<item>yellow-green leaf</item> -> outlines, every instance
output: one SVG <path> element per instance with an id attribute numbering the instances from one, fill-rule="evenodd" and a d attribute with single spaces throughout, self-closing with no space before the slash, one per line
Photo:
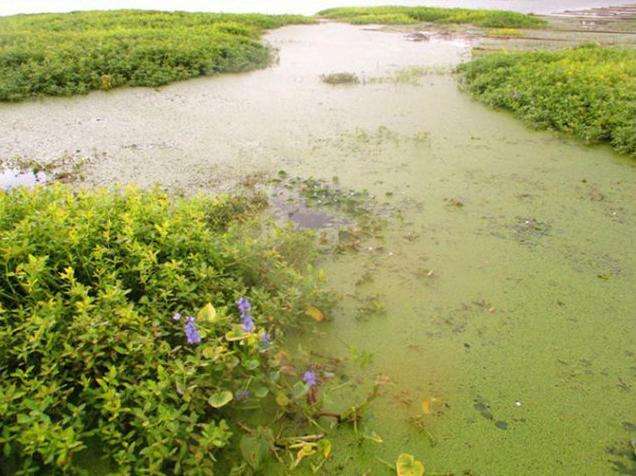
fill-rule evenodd
<path id="1" fill-rule="evenodd" d="M 396 468 L 397 476 L 424 476 L 424 467 L 423 463 L 415 459 L 413 455 L 405 453 L 398 456 L 396 463 Z"/>
<path id="2" fill-rule="evenodd" d="M 332 444 L 330 440 L 326 439 L 323 439 L 318 442 L 318 447 L 322 454 L 323 454 L 324 458 L 328 459 L 331 457 L 332 451 Z"/>
<path id="3" fill-rule="evenodd" d="M 321 310 L 314 306 L 309 306 L 306 311 L 306 315 L 307 315 L 313 319 L 318 322 L 323 322 L 326 318 L 324 314 Z"/>
<path id="4" fill-rule="evenodd" d="M 226 405 L 233 399 L 233 395 L 231 391 L 226 390 L 224 391 L 217 392 L 210 396 L 208 400 L 208 404 L 214 408 L 220 408 Z"/>
<path id="5" fill-rule="evenodd" d="M 277 404 L 282 407 L 286 407 L 289 403 L 289 399 L 283 392 L 277 394 L 275 399 Z"/>
<path id="6" fill-rule="evenodd" d="M 237 341 L 242 340 L 248 337 L 249 335 L 241 330 L 240 327 L 237 326 L 225 334 L 225 338 L 229 341 Z"/>
<path id="7" fill-rule="evenodd" d="M 202 322 L 215 322 L 217 317 L 216 311 L 212 304 L 208 303 L 202 308 L 201 308 L 197 314 L 197 319 Z"/>

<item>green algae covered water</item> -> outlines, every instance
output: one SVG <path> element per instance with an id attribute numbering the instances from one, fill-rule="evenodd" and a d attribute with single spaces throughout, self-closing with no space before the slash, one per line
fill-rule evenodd
<path id="1" fill-rule="evenodd" d="M 600 474 L 633 474 L 635 465 L 628 444 L 634 428 L 635 253 L 632 238 L 634 227 L 634 163 L 616 156 L 604 147 L 588 148 L 550 134 L 529 131 L 508 116 L 483 109 L 458 92 L 450 78 L 436 78 L 427 83 L 427 97 L 421 101 L 417 124 L 429 132 L 428 143 L 386 141 L 341 148 L 340 162 L 357 169 L 329 168 L 325 157 L 315 156 L 325 174 L 336 173 L 347 183 L 366 188 L 403 211 L 399 220 L 390 220 L 385 240 L 326 264 L 333 286 L 345 295 L 341 308 L 331 323 L 317 326 L 316 336 L 301 345 L 347 359 L 347 372 L 355 383 L 341 390 L 342 401 L 361 399 L 379 374 L 388 378 L 381 397 L 372 404 L 357 436 L 352 430 L 339 433 L 348 450 L 336 454 L 332 474 L 382 474 L 379 458 L 392 462 L 402 450 L 418 456 L 434 474 Z M 359 319 L 358 311 L 368 297 L 381 300 L 386 312 Z M 375 432 L 385 441 L 381 445 L 359 435 Z"/>
<path id="2" fill-rule="evenodd" d="M 382 380 L 380 396 L 371 403 L 357 428 L 342 425 L 329 433 L 334 445 L 333 456 L 319 474 L 388 474 L 399 453 L 410 452 L 424 463 L 428 474 L 533 475 L 576 475 L 636 474 L 631 439 L 636 437 L 636 252 L 633 240 L 636 229 L 636 164 L 603 146 L 589 147 L 559 135 L 529 129 L 507 114 L 489 110 L 461 92 L 451 74 L 424 74 L 448 69 L 467 57 L 471 44 L 459 37 L 412 42 L 404 35 L 345 25 L 324 24 L 283 28 L 267 36 L 279 50 L 280 64 L 266 70 L 243 75 L 200 79 L 155 90 L 137 89 L 0 107 L 0 120 L 5 127 L 0 142 L 0 156 L 56 157 L 67 152 L 94 156 L 86 172 L 89 185 L 120 181 L 190 190 L 227 190 L 247 176 L 285 171 L 288 175 L 338 181 L 342 187 L 369 191 L 386 222 L 380 237 L 361 241 L 358 251 L 327 257 L 322 263 L 329 283 L 342 299 L 328 322 L 317 323 L 290 342 L 290 353 L 297 349 L 342 359 L 338 373 L 345 377 L 329 384 L 327 406 L 338 411 L 367 396 L 376 380 Z M 358 86 L 331 87 L 320 82 L 319 75 L 341 71 L 354 72 L 365 80 Z M 288 474 L 278 466 L 267 473 Z M 406 67 L 420 74 L 402 74 Z"/>

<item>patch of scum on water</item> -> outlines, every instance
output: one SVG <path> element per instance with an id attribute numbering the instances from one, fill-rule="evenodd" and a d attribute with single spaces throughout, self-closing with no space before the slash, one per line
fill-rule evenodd
<path id="1" fill-rule="evenodd" d="M 297 337 L 297 345 L 342 357 L 366 355 L 371 357 L 350 359 L 344 370 L 353 383 L 334 395 L 334 406 L 346 404 L 367 392 L 378 374 L 390 381 L 364 418 L 361 431 L 378 433 L 385 443 L 379 444 L 342 427 L 334 436 L 334 458 L 324 469 L 324 474 L 382 474 L 384 466 L 377 458 L 391 462 L 403 451 L 415 454 L 433 474 L 469 470 L 477 474 L 602 474 L 633 463 L 620 452 L 632 431 L 636 358 L 633 350 L 636 265 L 632 239 L 636 231 L 636 170 L 632 160 L 614 155 L 607 146 L 589 147 L 552 133 L 531 131 L 508 115 L 485 108 L 461 93 L 450 75 L 427 75 L 417 85 L 390 81 L 343 88 L 321 84 L 320 74 L 346 70 L 364 77 L 387 77 L 406 67 L 448 67 L 467 57 L 469 44 L 409 41 L 404 33 L 375 31 L 347 25 L 290 26 L 270 33 L 267 39 L 281 51 L 278 66 L 248 74 L 199 79 L 158 89 L 134 89 L 0 107 L 0 123 L 7 126 L 0 140 L 0 155 L 58 156 L 66 150 L 98 151 L 107 155 L 86 171 L 88 183 L 103 184 L 124 180 L 147 185 L 157 182 L 171 188 L 223 189 L 252 173 L 274 174 L 282 169 L 295 176 L 333 179 L 352 190 L 364 189 L 401 209 L 401 217 L 389 221 L 383 241 L 372 241 L 360 250 L 324 262 L 330 284 L 344 296 L 332 322 L 317 324 L 313 333 Z M 374 314 L 365 319 L 356 319 L 362 311 Z M 428 414 L 423 414 L 423 400 L 428 401 Z"/>

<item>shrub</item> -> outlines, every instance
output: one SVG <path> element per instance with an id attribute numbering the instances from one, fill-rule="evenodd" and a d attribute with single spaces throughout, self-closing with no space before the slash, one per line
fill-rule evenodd
<path id="1" fill-rule="evenodd" d="M 3 471 L 12 467 L 27 472 L 74 471 L 85 448 L 99 448 L 124 472 L 166 474 L 211 474 L 215 461 L 243 431 L 234 420 L 244 398 L 252 405 L 277 387 L 277 364 L 272 352 L 283 326 L 294 324 L 310 305 L 320 305 L 324 298 L 307 266 L 312 256 L 310 236 L 275 228 L 264 236 L 250 218 L 262 204 L 259 200 L 240 198 L 216 198 L 172 199 L 160 191 L 82 192 L 77 195 L 62 187 L 0 192 L 0 261 L 4 271 L 0 279 L 0 447 L 3 451 Z M 251 299 L 254 329 L 247 333 L 234 303 L 243 296 Z M 199 345 L 187 342 L 186 327 L 192 339 L 193 325 L 201 338 Z"/>
<path id="2" fill-rule="evenodd" d="M 488 105 L 513 111 L 515 115 L 540 128 L 549 128 L 572 134 L 590 143 L 608 141 L 617 151 L 636 156 L 636 49 L 604 48 L 589 45 L 576 48 L 553 52 L 498 53 L 485 56 L 459 66 L 463 84 L 469 92 Z"/>
<path id="3" fill-rule="evenodd" d="M 478 26 L 492 28 L 535 28 L 545 25 L 545 21 L 535 16 L 509 11 L 454 8 L 420 7 L 390 6 L 379 6 L 377 7 L 348 7 L 323 10 L 317 15 L 327 18 L 345 21 L 356 24 L 378 23 L 383 24 L 406 24 L 420 22 L 463 24 L 472 24 Z"/>
<path id="4" fill-rule="evenodd" d="M 253 14 L 242 15 L 228 14 L 148 12 L 123 10 L 103 12 L 79 12 L 59 14 L 22 15 L 0 18 L 0 101 L 17 101 L 34 96 L 83 94 L 96 89 L 109 89 L 120 86 L 159 86 L 173 81 L 222 72 L 237 72 L 265 66 L 269 60 L 269 50 L 257 40 L 263 29 L 277 27 L 291 23 L 304 23 L 312 21 L 305 17 L 289 15 L 274 16 Z"/>

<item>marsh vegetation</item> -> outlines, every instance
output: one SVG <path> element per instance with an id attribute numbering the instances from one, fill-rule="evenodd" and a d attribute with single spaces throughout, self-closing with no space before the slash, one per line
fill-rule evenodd
<path id="1" fill-rule="evenodd" d="M 336 8 L 320 11 L 318 15 L 325 18 L 359 24 L 411 24 L 427 22 L 441 24 L 471 24 L 477 26 L 491 28 L 536 28 L 547 25 L 545 21 L 535 16 L 510 11 L 454 8 L 418 7 L 386 6 L 377 7 L 352 7 Z"/>
<path id="2" fill-rule="evenodd" d="M 546 51 L 490 54 L 458 66 L 465 88 L 478 99 L 494 107 L 510 110 L 518 117 L 538 128 L 549 128 L 572 134 L 588 143 L 609 142 L 617 151 L 636 157 L 636 50 L 625 48 L 602 48 L 591 44 L 577 48 L 550 52 Z"/>
<path id="3" fill-rule="evenodd" d="M 274 16 L 253 14 L 172 13 L 122 10 L 109 12 L 79 12 L 64 14 L 41 14 L 0 18 L 0 101 L 19 101 L 30 97 L 46 95 L 63 96 L 86 93 L 92 90 L 107 90 L 121 86 L 158 86 L 174 81 L 225 72 L 239 72 L 266 66 L 270 59 L 270 50 L 258 40 L 263 30 L 291 24 L 312 22 L 309 18 L 291 15 Z"/>

